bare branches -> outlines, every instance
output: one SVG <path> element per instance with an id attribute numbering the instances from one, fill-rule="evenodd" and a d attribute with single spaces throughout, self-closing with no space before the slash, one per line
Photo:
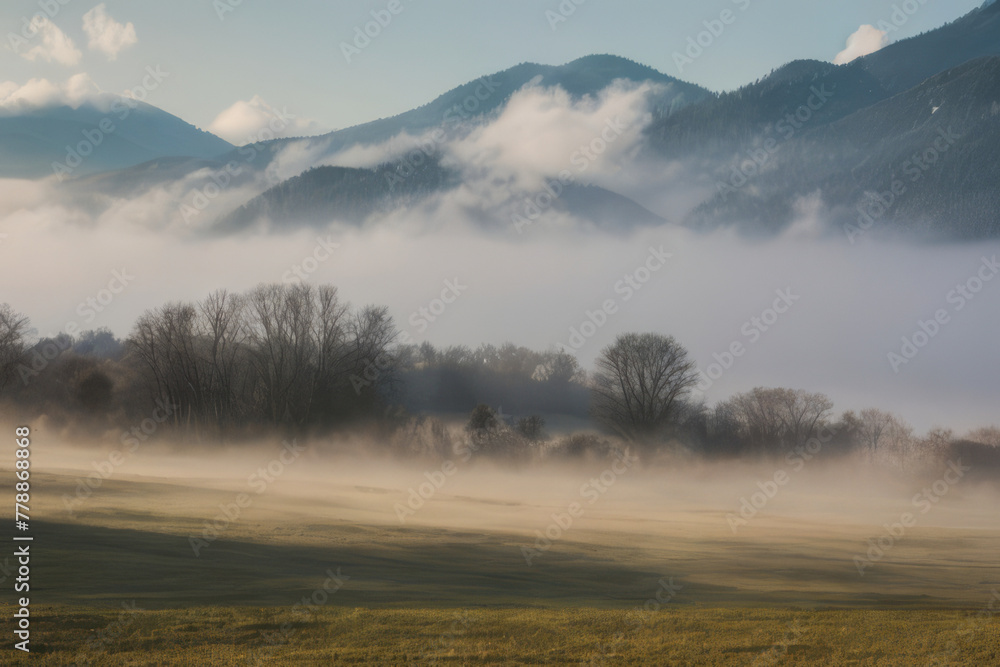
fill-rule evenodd
<path id="1" fill-rule="evenodd" d="M 15 311 L 7 304 L 0 304 L 0 392 L 2 392 L 13 377 L 16 365 L 22 358 L 25 351 L 29 322 L 28 318 Z"/>
<path id="2" fill-rule="evenodd" d="M 615 343 L 604 350 L 598 360 L 593 386 L 595 417 L 623 436 L 632 439 L 651 436 L 670 422 L 680 401 L 697 382 L 694 362 L 689 360 L 685 349 L 671 337 L 654 334 L 633 334 L 620 335 Z"/>
<path id="3" fill-rule="evenodd" d="M 397 331 L 385 308 L 367 307 L 352 316 L 347 305 L 340 303 L 335 288 L 304 285 L 262 285 L 243 295 L 219 291 L 210 295 L 198 305 L 171 304 L 145 314 L 137 321 L 128 342 L 130 356 L 145 371 L 150 391 L 175 403 L 178 415 L 194 428 L 211 424 L 221 433 L 235 424 L 260 423 L 298 427 L 359 411 L 358 398 L 351 389 L 347 378 L 370 360 L 386 356 Z"/>
<path id="4" fill-rule="evenodd" d="M 736 427 L 737 434 L 760 453 L 781 452 L 803 444 L 816 435 L 820 427 L 831 412 L 833 405 L 829 398 L 822 394 L 784 388 L 758 388 L 735 396 L 720 405 L 717 410 Z"/>

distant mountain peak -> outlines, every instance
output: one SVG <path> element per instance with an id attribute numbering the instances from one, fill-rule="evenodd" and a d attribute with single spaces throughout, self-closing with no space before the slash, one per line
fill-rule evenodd
<path id="1" fill-rule="evenodd" d="M 235 149 L 231 144 L 152 105 L 111 93 L 89 93 L 76 98 L 44 95 L 33 95 L 8 105 L 0 105 L 0 178 L 40 178 L 56 174 L 75 177 L 128 168 L 153 160 L 171 157 L 210 159 Z"/>

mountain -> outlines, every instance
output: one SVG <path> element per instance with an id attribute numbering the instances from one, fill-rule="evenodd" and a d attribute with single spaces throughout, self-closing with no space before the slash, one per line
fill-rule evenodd
<path id="1" fill-rule="evenodd" d="M 785 135 L 832 122 L 889 97 L 888 91 L 859 64 L 839 66 L 819 61 L 803 60 L 790 63 L 776 70 L 763 80 L 683 108 L 672 114 L 658 117 L 647 129 L 650 149 L 663 158 L 676 159 L 693 155 L 727 157 L 770 137 L 780 139 Z"/>
<path id="2" fill-rule="evenodd" d="M 319 167 L 274 186 L 222 219 L 214 228 L 216 233 L 226 234 L 261 225 L 285 229 L 304 225 L 323 226 L 335 221 L 360 225 L 372 216 L 419 205 L 435 195 L 452 191 L 462 185 L 461 174 L 442 165 L 434 158 L 417 169 L 402 163 L 387 163 L 372 169 L 333 167 Z M 565 186 L 551 205 L 552 211 L 566 213 L 599 227 L 607 227 L 610 221 L 618 227 L 663 224 L 663 219 L 627 198 L 599 187 L 572 183 Z M 514 208 L 485 211 L 481 208 L 468 208 L 467 214 L 487 226 L 512 225 Z M 531 224 L 527 217 L 522 216 L 526 224 Z"/>
<path id="3" fill-rule="evenodd" d="M 807 210 L 837 233 L 855 224 L 866 211 L 876 232 L 943 239 L 1000 237 L 997 152 L 1000 147 L 1000 3 L 991 2 L 936 30 L 901 41 L 845 65 L 798 59 L 735 91 L 715 94 L 624 58 L 607 55 L 588 56 L 558 67 L 527 63 L 469 82 L 405 113 L 317 137 L 273 140 L 238 149 L 147 105 L 140 105 L 115 132 L 107 134 L 65 188 L 98 207 L 104 195 L 126 199 L 166 184 L 181 183 L 186 192 L 201 191 L 230 163 L 239 168 L 223 177 L 232 200 L 243 202 L 233 211 L 221 205 L 205 227 L 227 234 L 261 224 L 282 228 L 340 221 L 358 225 L 395 210 L 434 205 L 436 196 L 451 192 L 471 218 L 489 226 L 508 225 L 531 193 L 504 192 L 503 183 L 522 182 L 516 176 L 493 171 L 488 156 L 482 165 L 459 164 L 442 146 L 494 121 L 514 94 L 528 85 L 559 86 L 575 99 L 597 96 L 616 81 L 653 82 L 650 103 L 654 113 L 638 149 L 621 158 L 616 182 L 634 184 L 636 199 L 675 212 L 685 225 L 702 230 L 732 225 L 749 234 L 779 234 Z M 0 162 L 10 173 L 19 158 L 33 174 L 51 173 L 52 157 L 101 121 L 101 107 L 53 108 L 18 115 L 0 111 Z M 568 185 L 549 208 L 601 226 L 626 228 L 631 224 L 663 224 L 663 218 L 624 195 L 594 186 Z M 444 131 L 424 166 L 410 171 L 396 156 L 373 168 L 318 167 L 351 146 L 376 147 L 405 133 L 414 138 L 437 128 Z M 472 173 L 491 182 L 465 182 Z M 275 173 L 298 174 L 277 183 Z M 291 167 L 297 154 L 303 166 Z"/>
<path id="4" fill-rule="evenodd" d="M 649 127 L 650 148 L 661 156 L 675 158 L 698 154 L 730 155 L 744 152 L 772 136 L 789 132 L 777 125 L 815 99 L 814 86 L 832 92 L 819 109 L 811 109 L 803 128 L 793 127 L 797 132 L 813 130 L 906 91 L 935 75 L 982 56 L 1000 55 L 1000 3 L 982 7 L 943 27 L 890 45 L 875 53 L 840 66 L 813 60 L 794 61 L 774 71 L 759 81 L 685 107 L 677 112 L 657 118 Z"/>
<path id="5" fill-rule="evenodd" d="M 834 227 L 856 232 L 858 228 L 932 238 L 969 239 L 1000 236 L 1000 165 L 995 158 L 1000 150 L 1000 56 L 986 56 L 942 72 L 910 90 L 794 138 L 773 155 L 765 171 L 750 179 L 752 186 L 726 187 L 692 213 L 687 222 L 695 227 L 715 227 L 735 222 L 746 230 L 775 232 L 792 223 L 796 202 L 807 196 L 819 197 Z"/>
<path id="6" fill-rule="evenodd" d="M 738 90 L 705 100 L 654 120 L 647 131 L 649 153 L 660 159 L 681 160 L 711 180 L 714 192 L 688 215 L 683 223 L 701 229 L 734 225 L 749 234 L 778 233 L 794 221 L 803 202 L 819 203 L 832 229 L 839 232 L 859 219 L 858 205 L 884 193 L 896 180 L 905 177 L 908 191 L 878 216 L 877 233 L 897 233 L 928 238 L 978 238 L 999 236 L 996 151 L 998 134 L 996 114 L 999 106 L 997 59 L 1000 52 L 1000 4 L 988 4 L 939 29 L 891 45 L 875 53 L 842 66 L 816 61 L 795 61 Z M 930 170 L 916 165 L 933 146 L 941 130 L 962 135 Z"/>
<path id="7" fill-rule="evenodd" d="M 545 87 L 560 86 L 576 99 L 589 95 L 594 97 L 618 79 L 635 83 L 653 82 L 664 86 L 656 105 L 662 114 L 712 97 L 712 93 L 702 87 L 682 81 L 627 59 L 610 55 L 591 55 L 560 66 L 525 63 L 456 87 L 422 106 L 398 115 L 315 137 L 305 139 L 307 147 L 322 146 L 330 154 L 355 144 L 370 144 L 383 142 L 405 132 L 415 135 L 435 128 L 453 126 L 462 121 L 480 119 L 502 108 L 514 93 L 530 83 Z M 277 139 L 265 144 L 268 148 L 264 156 L 274 154 L 294 139 Z"/>
<path id="8" fill-rule="evenodd" d="M 169 157 L 216 158 L 232 150 L 231 144 L 149 104 L 104 93 L 78 106 L 61 105 L 38 107 L 7 108 L 0 111 L 0 178 L 39 178 L 57 173 L 54 164 L 62 164 L 61 175 L 76 176 L 128 168 L 151 160 Z"/>
<path id="9" fill-rule="evenodd" d="M 932 31 L 891 44 L 877 52 L 859 59 L 861 66 L 880 82 L 887 90 L 894 94 L 906 91 L 934 75 L 980 57 L 990 55 L 1000 55 L 1000 4 L 988 2 L 983 6 L 948 24 Z"/>
<path id="10" fill-rule="evenodd" d="M 280 139 L 260 144 L 253 168 L 261 171 L 288 144 L 296 141 L 303 151 L 331 155 L 352 145 L 381 143 L 406 132 L 413 136 L 439 127 L 450 133 L 460 123 L 486 122 L 488 115 L 500 111 L 514 93 L 529 84 L 561 87 L 575 99 L 597 95 L 617 80 L 661 85 L 652 104 L 663 115 L 713 96 L 710 92 L 624 58 L 595 54 L 558 67 L 526 63 L 457 87 L 421 107 L 393 117 L 307 139 Z M 458 187 L 461 175 L 443 170 L 435 159 L 414 174 L 393 184 L 387 177 L 401 166 L 389 163 L 370 170 L 324 167 L 309 171 L 271 188 L 219 221 L 216 230 L 234 230 L 262 222 L 285 226 L 299 224 L 320 224 L 336 219 L 358 224 L 372 215 L 416 204 L 433 195 Z M 553 211 L 568 213 L 602 226 L 608 220 L 627 220 L 642 224 L 663 223 L 660 217 L 627 198 L 599 187 L 572 185 L 554 202 Z M 486 222 L 493 212 L 472 211 L 473 216 Z M 242 163 L 237 152 L 229 157 Z"/>
<path id="11" fill-rule="evenodd" d="M 277 139 L 212 155 L 169 156 L 121 171 L 92 175 L 69 184 L 76 191 L 84 193 L 96 188 L 119 197 L 137 195 L 149 188 L 187 178 L 195 190 L 211 182 L 207 170 L 220 170 L 229 162 L 240 166 L 240 175 L 232 180 L 242 185 L 252 183 L 254 174 L 263 174 L 280 152 L 295 142 L 297 148 L 319 160 L 352 146 L 384 142 L 405 133 L 416 135 L 441 127 L 450 137 L 462 126 L 487 122 L 490 115 L 501 111 L 513 94 L 528 84 L 563 87 L 574 99 L 597 95 L 616 81 L 659 84 L 653 103 L 659 113 L 665 114 L 714 96 L 706 89 L 684 82 L 624 58 L 608 55 L 591 55 L 557 67 L 527 62 L 454 88 L 422 106 L 398 115 L 315 137 Z M 237 229 L 265 218 L 288 224 L 326 220 L 338 215 L 355 223 L 373 213 L 407 205 L 455 184 L 455 176 L 434 175 L 435 166 L 427 168 L 428 183 L 417 178 L 400 188 L 386 188 L 378 179 L 387 167 L 375 169 L 314 170 L 271 188 L 218 222 L 216 229 Z M 599 210 L 631 215 L 645 221 L 662 221 L 658 216 L 621 196 L 601 188 L 570 187 L 554 208 L 585 212 L 592 217 Z M 375 199 L 363 201 L 369 195 Z"/>
<path id="12" fill-rule="evenodd" d="M 305 225 L 323 225 L 335 220 L 359 224 L 374 213 L 387 213 L 394 209 L 415 203 L 434 193 L 459 185 L 458 177 L 434 161 L 414 171 L 402 171 L 400 165 L 386 164 L 374 169 L 362 169 L 326 166 L 314 168 L 272 187 L 220 221 L 215 230 L 223 233 L 235 231 L 261 223 L 267 224 L 273 222 L 282 227 Z"/>

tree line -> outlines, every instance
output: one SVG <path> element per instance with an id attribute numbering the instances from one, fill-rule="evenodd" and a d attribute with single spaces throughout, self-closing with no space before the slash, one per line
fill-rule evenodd
<path id="1" fill-rule="evenodd" d="M 32 414 L 92 424 L 99 428 L 124 428 L 147 415 L 157 403 L 172 406 L 169 428 L 182 437 L 204 440 L 240 438 L 271 430 L 293 433 L 315 433 L 361 425 L 380 429 L 382 443 L 404 452 L 446 456 L 457 446 L 456 437 L 439 416 L 467 414 L 463 444 L 493 456 L 521 460 L 551 453 L 606 456 L 625 442 L 650 456 L 664 450 L 689 451 L 712 457 L 779 457 L 821 438 L 828 453 L 857 453 L 901 466 L 957 446 L 990 462 L 1000 453 L 1000 429 L 988 426 L 961 438 L 941 428 L 919 437 L 899 417 L 875 408 L 834 416 L 832 401 L 823 394 L 785 388 L 756 388 L 710 406 L 691 395 L 698 381 L 696 366 L 683 346 L 669 335 L 626 332 L 603 350 L 592 373 L 585 373 L 574 356 L 562 351 L 537 352 L 514 344 L 447 347 L 398 344 L 399 332 L 385 306 L 350 307 L 333 286 L 266 284 L 239 294 L 220 290 L 195 303 L 169 303 L 141 314 L 124 341 L 105 330 L 35 339 L 27 317 L 0 303 L 0 396 Z M 546 434 L 544 415 L 569 415 L 594 428 L 554 439 Z"/>

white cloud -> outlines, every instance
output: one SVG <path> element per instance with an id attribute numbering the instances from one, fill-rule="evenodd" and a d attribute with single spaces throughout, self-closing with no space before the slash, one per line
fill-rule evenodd
<path id="1" fill-rule="evenodd" d="M 284 109 L 279 110 L 271 106 L 256 94 L 250 101 L 240 100 L 219 114 L 210 125 L 207 130 L 236 145 L 241 145 L 283 137 L 307 136 L 322 133 L 323 129 L 315 121 L 299 118 Z"/>
<path id="2" fill-rule="evenodd" d="M 290 178 L 312 167 L 329 165 L 364 169 L 405 158 L 412 165 L 420 165 L 429 155 L 439 154 L 445 166 L 463 172 L 463 186 L 445 196 L 438 204 L 482 211 L 488 218 L 523 198 L 519 195 L 540 190 L 545 182 L 568 170 L 576 183 L 592 183 L 620 191 L 622 183 L 637 183 L 637 173 L 626 169 L 642 142 L 642 134 L 651 119 L 650 102 L 661 91 L 658 85 L 617 81 L 595 96 L 575 100 L 561 87 L 544 88 L 531 83 L 514 94 L 499 114 L 441 136 L 430 130 L 416 136 L 405 131 L 380 143 L 354 144 L 331 153 L 329 142 L 312 139 L 289 143 L 276 156 L 271 165 L 280 179 Z M 551 226 L 560 213 L 554 210 L 547 212 L 546 224 Z M 656 183 L 657 192 L 665 191 L 662 180 Z"/>
<path id="3" fill-rule="evenodd" d="M 10 111 L 60 105 L 66 105 L 76 108 L 85 102 L 98 102 L 101 90 L 86 73 L 79 73 L 69 78 L 66 82 L 59 84 L 40 78 L 32 79 L 22 85 L 12 81 L 0 82 L 0 109 Z"/>
<path id="4" fill-rule="evenodd" d="M 476 130 L 450 147 L 454 157 L 467 166 L 488 166 L 494 178 L 513 179 L 530 188 L 538 187 L 544 177 L 551 177 L 568 170 L 581 182 L 607 177 L 618 170 L 625 157 L 633 153 L 641 142 L 643 130 L 651 118 L 649 101 L 655 85 L 616 82 L 597 96 L 574 101 L 563 88 L 542 88 L 530 85 L 515 93 L 496 120 Z"/>
<path id="5" fill-rule="evenodd" d="M 868 24 L 860 26 L 847 40 L 845 49 L 836 55 L 833 60 L 834 64 L 845 64 L 863 56 L 876 52 L 888 45 L 890 41 L 888 33 Z"/>
<path id="6" fill-rule="evenodd" d="M 38 40 L 42 42 L 19 54 L 23 58 L 30 61 L 43 60 L 49 62 L 57 62 L 64 65 L 70 66 L 78 64 L 82 57 L 82 53 L 76 47 L 72 40 L 59 28 L 47 18 L 41 15 L 36 15 L 32 21 L 31 26 L 34 31 L 31 41 Z"/>
<path id="7" fill-rule="evenodd" d="M 101 3 L 83 15 L 83 28 L 89 39 L 88 47 L 92 50 L 103 52 L 110 60 L 115 60 L 121 50 L 137 43 L 137 39 L 134 26 L 131 22 L 124 24 L 115 21 L 107 12 L 105 4 Z"/>

